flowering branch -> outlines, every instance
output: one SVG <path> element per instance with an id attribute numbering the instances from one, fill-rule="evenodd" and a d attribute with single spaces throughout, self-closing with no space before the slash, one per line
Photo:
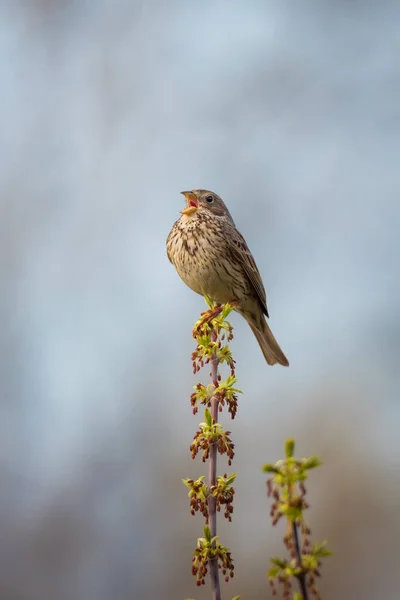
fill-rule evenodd
<path id="1" fill-rule="evenodd" d="M 290 556 L 290 560 L 276 557 L 271 560 L 272 566 L 268 572 L 269 580 L 274 596 L 276 592 L 276 583 L 281 583 L 285 600 L 290 600 L 293 579 L 298 581 L 301 593 L 293 593 L 293 600 L 309 600 L 309 591 L 315 600 L 321 600 L 316 584 L 316 578 L 320 576 L 321 559 L 332 554 L 326 548 L 326 542 L 311 545 L 310 538 L 311 531 L 305 521 L 303 513 L 309 506 L 305 499 L 306 493 L 304 482 L 307 478 L 309 470 L 317 467 L 321 464 L 317 456 L 307 458 L 297 459 L 293 457 L 295 444 L 293 439 L 288 439 L 285 445 L 285 459 L 274 464 L 267 464 L 263 466 L 263 471 L 272 475 L 267 481 L 267 494 L 274 499 L 270 512 L 272 524 L 276 525 L 281 518 L 285 516 L 287 523 L 286 533 L 283 540 Z"/>
<path id="2" fill-rule="evenodd" d="M 208 482 L 203 475 L 196 480 L 184 479 L 183 483 L 189 489 L 190 507 L 191 514 L 201 513 L 205 519 L 204 536 L 198 538 L 193 560 L 192 571 L 196 578 L 197 585 L 204 585 L 206 576 L 209 571 L 213 600 L 221 600 L 219 573 L 220 568 L 227 582 L 234 576 L 234 567 L 230 550 L 221 544 L 217 535 L 217 514 L 224 506 L 224 517 L 232 521 L 235 474 L 217 476 L 217 454 L 227 454 L 229 466 L 234 456 L 234 445 L 230 437 L 231 432 L 226 430 L 218 421 L 218 414 L 226 407 L 233 420 L 237 411 L 237 395 L 241 391 L 236 387 L 235 364 L 228 344 L 233 338 L 232 326 L 226 319 L 232 309 L 230 305 L 218 306 L 206 297 L 209 310 L 204 312 L 194 326 L 193 335 L 197 343 L 196 350 L 192 353 L 193 370 L 195 374 L 206 365 L 211 364 L 211 383 L 206 386 L 201 383 L 196 384 L 190 400 L 194 415 L 198 412 L 199 405 L 204 405 L 204 420 L 195 434 L 190 449 L 193 459 L 202 451 L 202 462 L 208 461 Z M 223 381 L 218 367 L 224 363 L 230 368 L 230 375 Z"/>

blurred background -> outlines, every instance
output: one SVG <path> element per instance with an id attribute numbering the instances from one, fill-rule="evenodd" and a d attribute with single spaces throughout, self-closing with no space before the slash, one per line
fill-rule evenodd
<path id="1" fill-rule="evenodd" d="M 399 363 L 400 305 L 399 266 L 400 4 L 395 0 L 231 1 L 135 0 L 6 0 L 0 4 L 1 141 L 0 182 L 1 287 L 0 334 L 0 597 L 9 600 L 101 600 L 210 598 L 209 587 L 197 590 L 190 572 L 191 552 L 202 529 L 202 518 L 191 518 L 181 477 L 198 477 L 206 471 L 200 460 L 192 461 L 188 449 L 201 416 L 193 417 L 188 400 L 193 387 L 191 327 L 205 303 L 182 284 L 166 257 L 165 239 L 184 202 L 180 190 L 204 187 L 221 194 L 253 252 L 265 282 L 272 329 L 292 365 L 287 369 L 267 367 L 249 328 L 237 314 L 234 318 L 238 385 L 244 392 L 235 422 L 223 417 L 236 444 L 237 491 L 233 524 L 220 524 L 221 540 L 231 548 L 236 566 L 235 579 L 223 588 L 224 598 L 270 598 L 266 574 L 269 556 L 283 553 L 283 527 L 271 528 L 261 464 L 281 458 L 285 437 L 295 436 L 298 455 L 319 454 L 325 466 L 311 474 L 309 520 L 315 540 L 327 539 L 335 555 L 324 563 L 321 589 L 323 600 L 394 598 L 398 589 L 399 492 Z"/>

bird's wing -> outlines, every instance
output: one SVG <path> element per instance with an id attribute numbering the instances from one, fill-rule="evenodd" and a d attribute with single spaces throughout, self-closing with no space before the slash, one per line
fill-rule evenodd
<path id="1" fill-rule="evenodd" d="M 241 264 L 253 287 L 253 288 L 257 295 L 264 313 L 269 318 L 266 298 L 266 294 L 262 279 L 254 259 L 242 235 L 235 228 L 230 237 L 229 235 L 230 244 L 234 255 Z"/>

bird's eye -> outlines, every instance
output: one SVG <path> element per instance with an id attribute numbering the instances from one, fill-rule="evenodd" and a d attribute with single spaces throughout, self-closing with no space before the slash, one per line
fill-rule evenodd
<path id="1" fill-rule="evenodd" d="M 206 197 L 206 201 L 209 203 L 211 203 L 215 200 L 214 199 L 212 195 L 210 195 Z"/>

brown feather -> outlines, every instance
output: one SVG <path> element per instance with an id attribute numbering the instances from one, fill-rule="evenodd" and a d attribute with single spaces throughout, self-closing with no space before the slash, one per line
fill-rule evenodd
<path id="1" fill-rule="evenodd" d="M 235 227 L 232 227 L 232 236 L 229 236 L 232 250 L 236 258 L 241 264 L 260 302 L 263 311 L 266 316 L 269 317 L 266 298 L 266 294 L 262 279 L 254 259 L 243 237 Z"/>
<path id="2" fill-rule="evenodd" d="M 268 364 L 271 365 L 278 363 L 284 366 L 289 366 L 289 362 L 285 355 L 281 349 L 272 332 L 264 318 L 263 319 L 264 327 L 261 333 L 252 323 L 248 321 L 249 324 L 259 344 L 265 358 Z"/>

